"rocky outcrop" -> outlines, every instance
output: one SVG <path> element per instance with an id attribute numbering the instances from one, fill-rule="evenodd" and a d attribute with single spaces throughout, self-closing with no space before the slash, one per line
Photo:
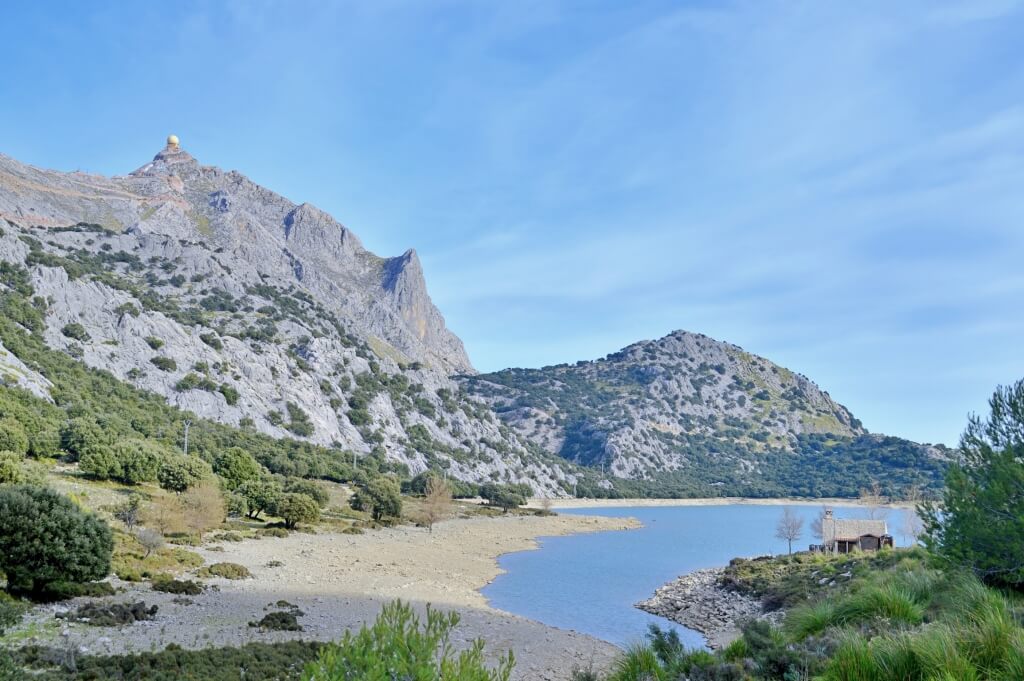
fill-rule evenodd
<path id="1" fill-rule="evenodd" d="M 704 635 L 710 648 L 715 649 L 723 647 L 739 636 L 739 626 L 747 621 L 760 618 L 777 619 L 778 613 L 764 613 L 760 600 L 722 587 L 719 583 L 725 568 L 710 568 L 696 571 L 682 576 L 658 589 L 650 599 L 637 603 L 635 607 L 654 615 L 666 618 Z"/>
<path id="2" fill-rule="evenodd" d="M 297 205 L 235 173 L 201 165 L 185 151 L 169 147 L 129 176 L 113 178 L 40 170 L 0 155 L 0 260 L 27 271 L 34 295 L 45 308 L 45 328 L 39 331 L 47 344 L 135 386 L 164 396 L 172 405 L 219 422 L 338 447 L 360 456 L 375 451 L 415 473 L 441 467 L 455 478 L 474 481 L 527 482 L 541 494 L 562 495 L 575 479 L 572 467 L 532 447 L 508 430 L 480 400 L 468 396 L 448 375 L 473 371 L 460 341 L 449 330 L 427 294 L 422 267 L 414 251 L 386 260 L 365 250 L 353 232 L 310 204 Z M 0 346 L 0 379 L 49 398 L 49 382 Z"/>
<path id="3" fill-rule="evenodd" d="M 429 298 L 419 261 L 411 251 L 397 258 L 383 259 L 365 250 L 353 233 L 326 213 L 306 203 L 298 205 L 254 183 L 239 173 L 202 165 L 184 150 L 168 146 L 148 163 L 125 177 L 108 177 L 37 169 L 0 154 L 0 217 L 26 228 L 61 228 L 80 223 L 94 224 L 116 233 L 156 235 L 202 243 L 218 253 L 218 260 L 233 272 L 248 279 L 257 277 L 302 287 L 360 336 L 376 336 L 411 360 L 428 364 L 445 373 L 472 373 L 472 367 L 460 340 L 446 328 L 443 318 Z"/>
<path id="4" fill-rule="evenodd" d="M 487 401 L 506 424 L 524 438 L 575 463 L 601 468 L 620 478 L 656 480 L 674 476 L 684 494 L 754 496 L 809 492 L 835 496 L 856 494 L 857 488 L 836 484 L 844 476 L 827 474 L 805 490 L 800 488 L 801 474 L 782 473 L 786 479 L 774 477 L 792 465 L 821 473 L 822 452 L 837 445 L 846 460 L 839 468 L 867 459 L 882 467 L 902 456 L 903 471 L 920 466 L 937 486 L 941 477 L 940 452 L 915 443 L 870 435 L 849 410 L 807 378 L 732 344 L 686 331 L 676 331 L 658 340 L 638 342 L 598 360 L 533 369 L 511 369 L 459 379 L 469 392 Z"/>

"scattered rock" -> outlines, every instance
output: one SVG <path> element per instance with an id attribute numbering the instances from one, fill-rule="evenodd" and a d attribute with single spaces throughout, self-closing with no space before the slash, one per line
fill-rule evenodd
<path id="1" fill-rule="evenodd" d="M 734 637 L 741 622 L 765 617 L 760 600 L 722 587 L 719 582 L 725 568 L 714 568 L 696 571 L 682 576 L 658 589 L 652 598 L 636 604 L 637 608 L 654 615 L 666 618 L 703 634 L 711 648 L 721 647 Z"/>

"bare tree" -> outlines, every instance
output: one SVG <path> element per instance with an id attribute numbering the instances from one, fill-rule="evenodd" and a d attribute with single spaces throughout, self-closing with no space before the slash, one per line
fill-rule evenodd
<path id="1" fill-rule="evenodd" d="M 178 499 L 167 496 L 156 497 L 144 510 L 141 517 L 145 524 L 157 530 L 164 536 L 185 531 L 184 515 Z"/>
<path id="2" fill-rule="evenodd" d="M 452 493 L 450 485 L 444 479 L 433 476 L 428 479 L 426 484 L 425 497 L 422 513 L 423 517 L 431 532 L 434 524 L 450 515 L 452 503 Z"/>
<path id="3" fill-rule="evenodd" d="M 920 536 L 924 533 L 924 525 L 915 508 L 904 510 L 903 521 L 901 524 L 900 533 L 907 543 L 917 544 Z"/>
<path id="4" fill-rule="evenodd" d="M 823 527 L 824 520 L 828 511 L 828 507 L 823 506 L 816 517 L 811 522 L 810 528 L 812 536 L 822 542 L 824 542 L 824 534 Z"/>
<path id="5" fill-rule="evenodd" d="M 881 486 L 878 481 L 874 481 L 869 488 L 860 490 L 860 503 L 866 507 L 866 513 L 868 518 L 874 520 L 884 520 L 889 515 L 889 510 L 885 505 L 888 499 L 883 495 Z"/>
<path id="6" fill-rule="evenodd" d="M 159 531 L 152 529 L 142 527 L 135 534 L 136 539 L 146 552 L 143 558 L 144 560 L 150 556 L 152 552 L 160 549 L 164 544 L 164 537 Z"/>
<path id="7" fill-rule="evenodd" d="M 795 514 L 790 508 L 786 507 L 783 512 L 777 524 L 775 536 L 779 539 L 787 541 L 789 553 L 792 554 L 792 544 L 794 540 L 799 540 L 802 535 L 804 522 L 802 518 Z"/>
<path id="8" fill-rule="evenodd" d="M 185 525 L 188 530 L 197 533 L 200 541 L 206 531 L 221 524 L 226 516 L 226 510 L 223 498 L 220 491 L 214 483 L 205 482 L 191 488 L 180 496 L 181 506 Z"/>
<path id="9" fill-rule="evenodd" d="M 114 507 L 112 513 L 113 517 L 123 523 L 129 531 L 132 531 L 138 522 L 142 511 L 140 495 L 132 494 L 128 499 Z"/>
<path id="10" fill-rule="evenodd" d="M 553 506 L 553 500 L 548 497 L 543 497 L 540 501 L 542 515 L 549 516 L 554 515 Z"/>

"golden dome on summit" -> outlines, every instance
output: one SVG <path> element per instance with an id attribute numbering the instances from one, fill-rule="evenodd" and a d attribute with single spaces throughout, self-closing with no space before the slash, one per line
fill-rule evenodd
<path id="1" fill-rule="evenodd" d="M 172 134 L 167 137 L 167 144 L 169 147 L 173 147 L 177 148 L 179 145 L 179 140 L 177 136 Z"/>

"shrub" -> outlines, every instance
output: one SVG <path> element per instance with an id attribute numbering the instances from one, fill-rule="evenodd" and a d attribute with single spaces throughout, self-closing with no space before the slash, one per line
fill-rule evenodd
<path id="1" fill-rule="evenodd" d="M 155 482 L 161 465 L 169 456 L 168 449 L 154 442 L 138 439 L 133 439 L 116 443 L 112 446 L 112 450 L 119 463 L 120 470 L 115 479 L 126 484 L 133 485 L 145 482 Z"/>
<path id="2" fill-rule="evenodd" d="M 304 494 L 287 492 L 278 496 L 270 512 L 284 520 L 286 529 L 294 529 L 298 524 L 316 522 L 320 515 L 320 508 L 312 498 Z"/>
<path id="3" fill-rule="evenodd" d="M 159 338 L 153 336 L 149 336 L 144 339 L 151 349 L 155 350 L 159 350 L 165 344 L 163 340 Z"/>
<path id="4" fill-rule="evenodd" d="M 109 527 L 96 516 L 83 512 L 66 497 L 48 489 L 29 486 L 6 486 L 0 489 L 0 568 L 6 575 L 11 588 L 31 592 L 42 592 L 49 585 L 59 581 L 83 582 L 101 579 L 109 573 L 113 548 L 112 534 Z"/>
<path id="5" fill-rule="evenodd" d="M 262 528 L 257 530 L 256 534 L 258 537 L 262 537 L 285 538 L 289 536 L 288 530 L 278 527 L 273 527 L 269 528 Z"/>
<path id="6" fill-rule="evenodd" d="M 30 607 L 28 603 L 14 598 L 1 591 L 0 592 L 0 635 L 3 635 L 5 629 L 16 626 Z M 4 678 L 0 675 L 0 679 Z"/>
<path id="7" fill-rule="evenodd" d="M 29 450 L 29 438 L 23 426 L 17 421 L 11 418 L 0 419 L 0 451 L 9 451 L 21 455 L 26 454 Z"/>
<path id="8" fill-rule="evenodd" d="M 108 436 L 93 418 L 77 417 L 66 422 L 60 431 L 61 443 L 62 448 L 71 453 L 73 460 L 77 460 L 85 454 L 110 443 Z"/>
<path id="9" fill-rule="evenodd" d="M 115 603 L 111 604 L 86 603 L 73 612 L 62 615 L 73 621 L 84 622 L 92 626 L 100 626 L 105 627 L 132 624 L 138 621 L 153 620 L 158 610 L 158 605 L 153 605 L 147 608 L 145 603 L 140 601 L 130 604 Z"/>
<path id="10" fill-rule="evenodd" d="M 150 362 L 159 369 L 166 372 L 171 372 L 177 370 L 177 363 L 171 358 L 162 356 L 159 356 L 151 358 Z"/>
<path id="11" fill-rule="evenodd" d="M 210 332 L 211 333 L 200 333 L 200 339 L 207 345 L 216 350 L 221 350 L 223 346 L 222 342 L 218 336 L 214 333 Z"/>
<path id="12" fill-rule="evenodd" d="M 222 562 L 213 564 L 202 568 L 198 573 L 199 576 L 204 578 L 217 577 L 233 580 L 239 580 L 249 578 L 252 576 L 249 570 L 243 566 L 235 563 Z"/>
<path id="13" fill-rule="evenodd" d="M 153 590 L 172 594 L 193 596 L 201 594 L 204 590 L 204 586 L 196 581 L 190 580 L 178 580 L 166 577 L 162 577 L 153 580 L 151 586 Z"/>
<path id="14" fill-rule="evenodd" d="M 22 484 L 26 482 L 24 470 L 22 466 L 23 456 L 10 451 L 0 451 L 0 484 Z"/>
<path id="15" fill-rule="evenodd" d="M 363 626 L 357 634 L 346 632 L 340 643 L 329 645 L 322 650 L 316 661 L 307 665 L 303 677 L 304 681 L 339 681 L 368 678 L 434 679 L 438 681 L 509 681 L 515 663 L 511 651 L 501 658 L 496 668 L 490 669 L 485 665 L 482 640 L 474 641 L 468 649 L 456 655 L 450 645 L 451 633 L 460 620 L 457 613 L 444 613 L 427 606 L 426 623 L 422 624 L 409 605 L 398 601 L 384 606 L 373 626 Z"/>
<path id="16" fill-rule="evenodd" d="M 379 521 L 387 517 L 397 517 L 401 515 L 402 504 L 399 485 L 397 481 L 391 478 L 380 477 L 372 480 L 355 492 L 350 500 L 350 506 L 355 510 L 368 512 L 374 520 Z"/>
<path id="17" fill-rule="evenodd" d="M 297 615 L 302 611 L 293 611 L 289 612 L 279 611 L 266 614 L 261 620 L 254 622 L 250 622 L 249 627 L 258 628 L 262 631 L 303 631 L 303 627 L 297 622 Z"/>
<path id="18" fill-rule="evenodd" d="M 156 481 L 162 463 L 171 455 L 165 447 L 154 442 L 138 439 L 131 439 L 120 442 L 108 447 L 95 447 L 80 458 L 80 469 L 94 479 L 111 479 L 130 485 Z"/>
<path id="19" fill-rule="evenodd" d="M 74 340 L 85 342 L 90 340 L 90 336 L 83 325 L 77 322 L 66 324 L 61 330 L 63 335 Z"/>
<path id="20" fill-rule="evenodd" d="M 210 648 L 187 650 L 172 644 L 162 651 L 112 656 L 75 655 L 76 671 L 69 671 L 62 668 L 53 669 L 51 659 L 62 659 L 66 651 L 29 647 L 17 653 L 24 666 L 43 668 L 45 681 L 70 681 L 112 679 L 166 681 L 177 681 L 183 679 L 200 679 L 204 681 L 241 681 L 244 669 L 244 681 L 294 681 L 299 679 L 302 666 L 314 659 L 325 644 L 318 642 L 291 641 L 278 643 L 251 643 L 240 647 Z M 25 674 L 15 670 L 9 681 L 24 678 Z M 0 679 L 8 681 L 3 675 L 0 665 Z"/>
<path id="21" fill-rule="evenodd" d="M 30 437 L 29 452 L 34 458 L 45 458 L 56 457 L 60 454 L 61 442 L 60 432 L 55 428 L 45 428 L 37 432 Z"/>
<path id="22" fill-rule="evenodd" d="M 226 402 L 229 406 L 233 406 L 237 404 L 239 400 L 239 393 L 237 389 L 226 383 L 222 383 L 217 389 L 223 396 Z"/>

